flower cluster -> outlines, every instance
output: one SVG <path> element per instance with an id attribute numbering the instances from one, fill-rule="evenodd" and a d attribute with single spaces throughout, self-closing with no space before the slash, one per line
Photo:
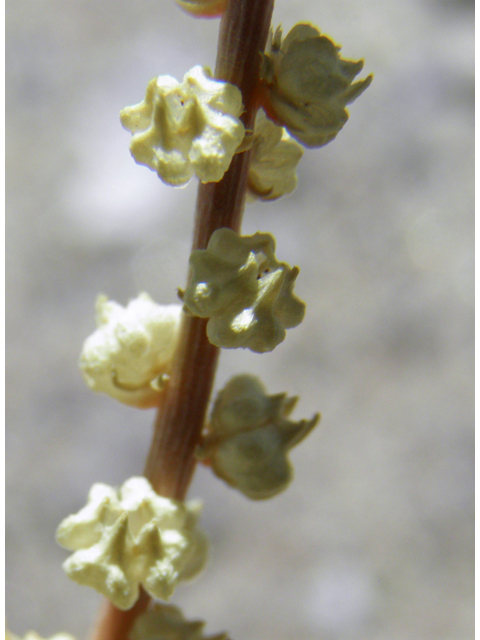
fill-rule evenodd
<path id="1" fill-rule="evenodd" d="M 274 254 L 275 242 L 271 234 L 257 233 L 252 236 L 240 236 L 230 229 L 223 228 L 213 232 L 206 249 L 193 251 L 190 257 L 191 278 L 186 290 L 179 293 L 186 307 L 193 315 L 209 319 L 207 326 L 207 334 L 211 344 L 226 348 L 247 348 L 260 353 L 273 350 L 285 337 L 285 329 L 297 326 L 304 318 L 305 304 L 293 295 L 293 286 L 299 270 L 277 261 Z"/>
<path id="2" fill-rule="evenodd" d="M 204 636 L 202 631 L 205 625 L 203 621 L 194 621 L 190 622 L 185 619 L 181 611 L 176 606 L 156 604 L 153 608 L 140 616 L 136 621 L 130 636 L 132 640 L 229 640 L 227 635 L 223 633 L 212 636 Z"/>
<path id="3" fill-rule="evenodd" d="M 218 395 L 213 408 L 207 432 L 197 451 L 197 457 L 207 462 L 216 474 L 251 499 L 264 499 L 272 497 L 285 489 L 292 478 L 292 471 L 287 457 L 288 451 L 307 436 L 320 419 L 318 414 L 311 419 L 294 422 L 288 419 L 299 398 L 293 397 L 289 398 L 285 394 L 267 395 L 265 388 L 258 378 L 248 375 L 240 375 L 231 379 Z"/>
<path id="4" fill-rule="evenodd" d="M 193 578 L 202 568 L 207 558 L 207 544 L 205 536 L 196 526 L 200 508 L 198 503 L 184 503 L 159 496 L 145 478 L 135 477 L 125 482 L 119 490 L 100 483 L 94 484 L 89 494 L 87 505 L 77 513 L 64 519 L 57 530 L 57 541 L 63 547 L 74 552 L 65 562 L 63 566 L 68 576 L 80 584 L 92 587 L 110 599 L 117 608 L 130 609 L 138 598 L 140 584 L 152 596 L 166 600 L 170 597 L 179 581 Z"/>
<path id="5" fill-rule="evenodd" d="M 124 307 L 113 301 L 109 301 L 105 295 L 98 296 L 96 304 L 96 316 L 97 330 L 85 341 L 80 358 L 80 367 L 85 381 L 92 390 L 105 393 L 124 403 L 142 408 L 156 406 L 163 386 L 168 377 L 168 373 L 175 350 L 181 313 L 181 305 L 158 305 L 144 292 Z"/>
<path id="6" fill-rule="evenodd" d="M 296 168 L 303 154 L 303 149 L 296 141 L 292 139 L 285 129 L 276 125 L 266 117 L 264 111 L 260 110 L 257 114 L 254 133 L 254 137 L 249 168 L 247 193 L 248 199 L 274 200 L 293 192 L 297 185 Z"/>
<path id="7" fill-rule="evenodd" d="M 124 108 L 120 113 L 123 127 L 132 133 L 130 149 L 135 161 L 154 170 L 163 181 L 174 186 L 183 186 L 195 175 L 203 182 L 217 182 L 221 180 L 244 136 L 245 129 L 239 117 L 243 109 L 241 91 L 232 84 L 213 80 L 209 69 L 196 66 L 184 75 L 182 84 L 170 76 L 160 76 L 149 83 L 144 101 L 138 105 Z"/>
<path id="8" fill-rule="evenodd" d="M 372 76 L 352 84 L 354 79 L 363 67 L 363 61 L 354 62 L 342 60 L 339 55 L 339 47 L 309 24 L 297 24 L 282 41 L 282 28 L 277 28 L 269 49 L 263 56 L 262 74 L 265 89 L 264 106 L 270 118 L 288 129 L 289 133 L 307 147 L 320 147 L 334 139 L 349 118 L 345 107 L 356 99 L 371 83 Z"/>

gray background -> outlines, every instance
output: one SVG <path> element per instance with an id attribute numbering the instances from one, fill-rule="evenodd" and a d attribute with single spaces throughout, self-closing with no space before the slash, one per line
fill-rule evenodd
<path id="1" fill-rule="evenodd" d="M 467 640 L 473 637 L 473 4 L 469 2 L 338 0 L 329 3 L 278 0 L 273 19 L 288 31 L 295 22 L 310 21 L 343 46 L 343 57 L 366 60 L 365 72 L 376 74 L 371 88 L 350 108 L 351 119 L 335 141 L 321 150 L 307 151 L 299 169 L 299 188 L 290 199 L 246 208 L 244 232 L 268 231 L 276 235 L 278 258 L 301 267 L 296 291 L 307 303 L 307 319 L 270 355 L 224 352 L 218 373 L 217 388 L 236 372 L 258 372 L 270 391 L 301 395 L 295 418 L 322 412 L 321 426 L 291 454 L 297 478 L 285 493 L 265 503 L 251 503 L 201 468 L 197 473 L 189 495 L 205 499 L 203 523 L 212 538 L 212 561 L 199 582 L 179 588 L 173 599 L 189 616 L 206 618 L 209 632 L 225 629 L 237 640 Z M 102 600 L 96 593 L 68 581 L 60 566 L 68 554 L 54 544 L 54 530 L 62 518 L 80 508 L 93 481 L 117 484 L 142 471 L 154 413 L 132 409 L 91 393 L 82 382 L 76 363 L 83 339 L 94 329 L 93 306 L 98 291 L 124 304 L 145 289 L 159 302 L 175 302 L 175 287 L 184 285 L 196 188 L 193 181 L 184 191 L 165 187 L 152 172 L 133 163 L 128 153 L 129 135 L 119 124 L 118 110 L 143 99 L 146 83 L 159 73 L 180 77 L 195 64 L 214 65 L 218 22 L 189 19 L 169 0 L 10 0 L 7 4 L 7 609 L 10 628 L 20 634 L 31 628 L 46 636 L 62 629 L 84 638 Z"/>

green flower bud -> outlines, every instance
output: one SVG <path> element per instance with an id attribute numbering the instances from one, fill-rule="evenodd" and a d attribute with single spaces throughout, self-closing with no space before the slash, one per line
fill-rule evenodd
<path id="1" fill-rule="evenodd" d="M 363 67 L 363 61 L 354 62 L 342 60 L 339 55 L 340 48 L 310 24 L 297 24 L 282 41 L 281 27 L 276 30 L 268 51 L 263 56 L 262 75 L 264 82 L 264 107 L 269 117 L 279 124 L 285 126 L 292 136 L 307 147 L 320 147 L 334 139 L 349 118 L 345 107 L 356 99 L 371 83 L 373 76 L 352 84 L 354 79 Z"/>
<path id="2" fill-rule="evenodd" d="M 268 396 L 264 386 L 258 378 L 248 375 L 241 375 L 232 378 L 218 395 L 214 405 L 206 434 L 197 451 L 197 457 L 211 466 L 215 474 L 250 498 L 256 500 L 269 498 L 284 490 L 292 479 L 292 471 L 287 455 L 289 450 L 307 436 L 320 419 L 318 414 L 311 419 L 294 422 L 287 419 L 299 399 L 295 397 L 289 398 L 284 394 Z"/>
<path id="3" fill-rule="evenodd" d="M 264 200 L 274 200 L 293 192 L 297 185 L 296 168 L 303 154 L 303 149 L 287 132 L 283 127 L 279 127 L 266 117 L 265 112 L 261 110 L 257 113 L 249 168 L 247 197 L 251 200 L 257 199 Z"/>
<path id="4" fill-rule="evenodd" d="M 297 267 L 291 268 L 285 263 L 278 262 L 274 256 L 275 242 L 271 234 L 257 233 L 252 236 L 240 236 L 230 229 L 222 228 L 213 233 L 206 249 L 193 251 L 190 257 L 191 278 L 186 290 L 180 293 L 186 308 L 194 315 L 208 319 L 207 334 L 211 344 L 226 348 L 247 348 L 260 353 L 273 350 L 285 337 L 286 329 L 297 326 L 304 318 L 305 304 L 293 295 L 293 286 L 299 271 Z"/>
<path id="5" fill-rule="evenodd" d="M 153 608 L 139 616 L 135 622 L 131 634 L 131 640 L 229 640 L 227 635 L 223 633 L 212 636 L 204 636 L 202 631 L 205 625 L 203 621 L 186 621 L 180 609 L 171 605 L 167 605 L 155 604 Z"/>

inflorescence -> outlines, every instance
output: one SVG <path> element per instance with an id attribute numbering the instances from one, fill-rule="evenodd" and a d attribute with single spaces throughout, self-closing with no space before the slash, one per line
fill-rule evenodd
<path id="1" fill-rule="evenodd" d="M 143 102 L 121 110 L 121 125 L 132 134 L 130 149 L 135 161 L 153 170 L 167 184 L 181 188 L 195 176 L 203 183 L 218 182 L 223 178 L 236 153 L 250 152 L 247 192 L 248 200 L 274 200 L 293 192 L 297 185 L 296 169 L 305 148 L 320 147 L 334 139 L 349 118 L 345 108 L 369 86 L 373 76 L 353 83 L 364 62 L 345 61 L 339 57 L 339 47 L 310 24 L 297 24 L 284 39 L 280 27 L 271 36 L 262 60 L 255 129 L 247 132 L 241 118 L 243 108 L 241 91 L 231 83 L 214 79 L 208 67 L 196 66 L 186 73 L 181 83 L 166 74 L 149 81 Z M 214 346 L 231 349 L 246 348 L 258 353 L 270 352 L 286 338 L 286 331 L 301 324 L 306 306 L 292 291 L 300 270 L 276 259 L 274 236 L 264 232 L 245 237 L 226 227 L 212 233 L 207 248 L 191 252 L 190 275 L 185 290 L 178 289 L 183 305 L 158 305 L 144 292 L 124 307 L 99 295 L 96 307 L 97 330 L 85 341 L 80 360 L 81 373 L 90 389 L 108 394 L 121 402 L 141 408 L 160 406 L 175 355 L 182 313 L 207 319 L 207 337 Z M 199 503 L 178 501 L 158 495 L 146 479 L 134 476 L 117 489 L 101 483 L 92 485 L 85 508 L 63 520 L 56 533 L 59 544 L 74 553 L 63 563 L 66 573 L 77 583 L 95 588 L 120 609 L 130 609 L 137 601 L 141 587 L 154 598 L 168 600 L 179 582 L 197 576 L 207 560 L 207 536 L 198 527 Z M 287 452 L 306 437 L 319 421 L 318 413 L 309 420 L 292 421 L 289 417 L 298 399 L 282 394 L 268 395 L 261 380 L 251 375 L 237 375 L 219 392 L 194 454 L 219 477 L 254 501 L 269 498 L 286 489 L 293 475 Z M 202 621 L 187 622 L 175 606 L 158 604 L 135 620 L 131 640 L 229 640 L 225 634 L 204 637 Z M 228 0 L 175 0 L 186 11 L 199 17 L 221 15 Z M 67 634 L 57 634 L 49 640 L 74 640 Z M 32 631 L 23 640 L 43 640 Z M 21 640 L 7 631 L 6 639 Z"/>

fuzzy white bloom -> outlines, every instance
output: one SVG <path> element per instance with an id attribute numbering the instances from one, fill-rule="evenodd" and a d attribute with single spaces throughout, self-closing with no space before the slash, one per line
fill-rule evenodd
<path id="1" fill-rule="evenodd" d="M 202 631 L 205 625 L 203 621 L 187 621 L 180 610 L 176 606 L 155 604 L 153 608 L 140 616 L 136 620 L 131 633 L 131 640 L 228 640 L 228 636 L 224 633 L 217 634 L 213 636 L 204 636 Z"/>
<path id="2" fill-rule="evenodd" d="M 371 84 L 372 76 L 352 84 L 353 80 L 363 67 L 363 61 L 354 62 L 342 60 L 339 55 L 340 48 L 310 24 L 297 24 L 283 40 L 280 26 L 276 31 L 263 57 L 262 74 L 265 89 L 264 106 L 269 116 L 278 124 L 285 126 L 291 135 L 307 147 L 320 147 L 334 139 L 349 118 L 345 107 L 356 99 Z"/>
<path id="3" fill-rule="evenodd" d="M 46 640 L 36 633 L 37 632 L 31 631 L 27 632 L 23 638 L 13 634 L 6 629 L 5 636 L 5 640 Z M 72 635 L 65 633 L 59 633 L 52 636 L 47 640 L 76 640 Z"/>
<path id="4" fill-rule="evenodd" d="M 229 167 L 237 148 L 244 138 L 245 128 L 239 117 L 243 109 L 241 91 L 230 83 L 213 80 L 209 69 L 196 66 L 184 75 L 182 84 L 170 76 L 160 76 L 149 83 L 144 101 L 137 105 L 123 109 L 120 114 L 122 125 L 133 134 L 130 147 L 132 155 L 137 163 L 145 165 L 154 170 L 163 181 L 174 186 L 183 186 L 195 175 L 204 183 L 220 181 Z"/>
<path id="5" fill-rule="evenodd" d="M 181 305 L 158 305 L 145 293 L 141 293 L 136 299 L 132 300 L 124 307 L 102 295 L 98 296 L 96 303 L 96 323 L 98 328 L 84 343 L 80 358 L 80 368 L 85 381 L 92 390 L 105 393 L 126 404 L 143 408 L 155 406 L 168 375 L 176 345 L 181 313 Z"/>
<path id="6" fill-rule="evenodd" d="M 319 413 L 311 419 L 294 422 L 288 419 L 298 399 L 297 397 L 288 398 L 285 394 L 267 395 L 265 388 L 258 378 L 248 375 L 241 375 L 233 377 L 218 395 L 214 404 L 207 433 L 196 453 L 198 458 L 206 461 L 217 475 L 250 498 L 255 500 L 269 498 L 284 490 L 292 479 L 292 470 L 287 457 L 288 451 L 307 436 L 319 420 Z"/>
<path id="7" fill-rule="evenodd" d="M 296 168 L 303 154 L 303 149 L 288 133 L 283 127 L 279 127 L 267 118 L 263 110 L 259 110 L 256 118 L 253 143 L 249 168 L 247 197 L 251 200 L 257 199 L 264 200 L 274 200 L 293 192 L 297 185 Z"/>
<path id="8" fill-rule="evenodd" d="M 62 564 L 68 576 L 80 584 L 92 587 L 110 599 L 114 605 L 123 610 L 131 608 L 138 598 L 140 584 L 151 596 L 166 600 L 170 597 L 179 581 L 193 578 L 203 567 L 207 557 L 207 538 L 195 525 L 201 508 L 198 502 L 185 503 L 159 496 L 144 477 L 134 477 L 125 482 L 119 490 L 100 483 L 94 484 L 89 494 L 87 505 L 77 513 L 68 517 L 59 525 L 56 536 L 58 543 L 65 548 L 75 552 Z"/>
<path id="9" fill-rule="evenodd" d="M 285 263 L 278 262 L 275 257 L 275 240 L 270 234 L 260 233 L 243 237 L 228 228 L 220 228 L 213 233 L 205 250 L 194 250 L 190 257 L 192 276 L 186 290 L 180 293 L 186 307 L 192 314 L 209 319 L 207 326 L 207 335 L 212 344 L 225 348 L 247 348 L 260 353 L 270 351 L 285 339 L 286 329 L 297 326 L 304 318 L 305 304 L 293 295 L 293 286 L 299 271 L 297 267 L 291 268 Z"/>

